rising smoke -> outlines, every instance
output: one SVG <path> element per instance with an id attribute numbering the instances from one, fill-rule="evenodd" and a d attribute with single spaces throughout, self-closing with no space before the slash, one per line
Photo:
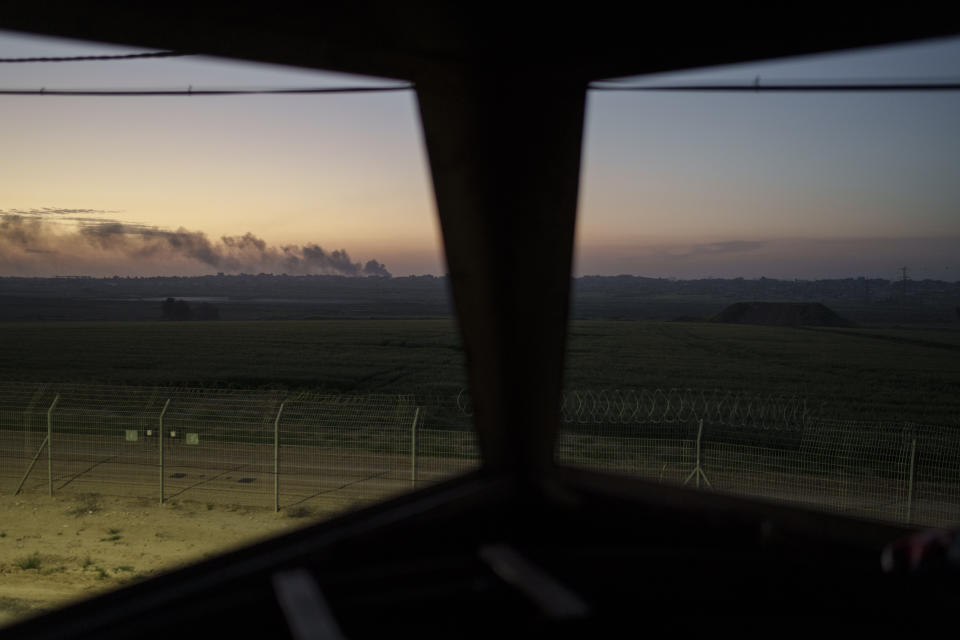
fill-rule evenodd
<path id="1" fill-rule="evenodd" d="M 250 232 L 240 236 L 225 236 L 213 241 L 205 233 L 181 228 L 174 231 L 148 226 L 101 219 L 74 219 L 76 226 L 67 227 L 47 221 L 43 216 L 30 212 L 5 212 L 0 209 L 0 265 L 6 273 L 30 274 L 39 272 L 44 257 L 56 256 L 59 265 L 113 264 L 116 273 L 118 262 L 157 265 L 204 266 L 227 273 L 284 273 L 292 275 L 326 274 L 356 277 L 370 276 L 391 277 L 383 263 L 373 260 L 364 263 L 354 262 L 345 250 L 328 251 L 316 244 L 272 246 Z M 57 210 L 72 213 L 87 213 L 89 210 Z"/>

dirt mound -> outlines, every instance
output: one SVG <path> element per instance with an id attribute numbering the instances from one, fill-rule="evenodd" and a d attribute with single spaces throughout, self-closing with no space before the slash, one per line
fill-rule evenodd
<path id="1" fill-rule="evenodd" d="M 711 318 L 712 322 L 777 326 L 816 326 L 839 327 L 855 327 L 854 323 L 842 317 L 821 303 L 752 302 L 739 302 L 731 305 Z"/>

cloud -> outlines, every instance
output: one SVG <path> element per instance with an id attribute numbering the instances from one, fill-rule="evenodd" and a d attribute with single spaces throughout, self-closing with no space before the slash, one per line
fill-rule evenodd
<path id="1" fill-rule="evenodd" d="M 64 230 L 64 225 L 46 221 L 41 215 L 0 212 L 0 268 L 7 273 L 36 273 L 44 267 L 38 261 L 42 255 L 56 255 L 59 273 L 68 269 L 101 272 L 112 265 L 113 273 L 124 270 L 116 264 L 137 265 L 139 270 L 151 265 L 155 270 L 206 267 L 213 270 L 231 273 L 285 273 L 293 275 L 327 274 L 357 277 L 366 276 L 391 277 L 386 267 L 376 260 L 356 263 L 344 249 L 328 251 L 316 244 L 273 246 L 251 233 L 212 240 L 203 232 L 182 228 L 170 230 L 152 226 L 84 216 L 72 218 L 77 224 Z"/>
<path id="2" fill-rule="evenodd" d="M 42 226 L 40 222 L 15 214 L 2 214 L 0 218 L 0 244 L 5 244 L 14 247 L 20 247 L 26 250 L 33 244 L 39 241 L 43 233 Z"/>
<path id="3" fill-rule="evenodd" d="M 10 209 L 6 210 L 0 209 L 0 214 L 12 214 L 31 217 L 56 216 L 75 214 L 97 215 L 121 213 L 121 211 L 102 210 L 98 209 L 80 208 L 58 208 L 44 207 L 42 208 L 20 209 Z"/>

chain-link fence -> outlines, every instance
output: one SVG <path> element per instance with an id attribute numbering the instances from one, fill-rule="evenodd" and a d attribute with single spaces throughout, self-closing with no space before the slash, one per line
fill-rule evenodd
<path id="1" fill-rule="evenodd" d="M 416 397 L 408 395 L 331 395 L 261 391 L 0 383 L 0 491 L 93 492 L 136 496 L 158 501 L 176 499 L 284 508 L 320 500 L 327 509 L 367 503 L 476 468 L 479 459 L 468 394 L 451 397 Z M 802 399 L 687 390 L 571 391 L 564 394 L 556 459 L 561 464 L 711 490 L 801 504 L 859 516 L 929 526 L 956 525 L 960 520 L 960 427 L 831 420 Z"/>
<path id="2" fill-rule="evenodd" d="M 209 502 L 286 507 L 321 499 L 326 507 L 346 507 L 375 500 L 476 468 L 479 459 L 474 434 L 465 415 L 447 421 L 444 414 L 456 413 L 454 401 L 419 407 L 411 396 L 290 394 L 276 391 L 117 387 L 2 383 L 0 387 L 0 491 L 84 492 L 135 496 L 160 501 L 182 498 Z M 437 420 L 444 420 L 448 428 L 437 429 Z"/>
<path id="3" fill-rule="evenodd" d="M 638 476 L 654 481 L 797 504 L 861 517 L 926 526 L 956 526 L 960 521 L 960 427 L 911 424 L 843 421 L 794 413 L 783 403 L 759 410 L 757 401 L 743 398 L 732 405 L 705 407 L 700 411 L 681 411 L 675 402 L 673 411 L 665 411 L 665 398 L 651 420 L 612 420 L 609 413 L 565 412 L 555 457 L 560 464 L 606 472 Z M 746 403 L 754 405 L 753 417 L 743 411 Z"/>

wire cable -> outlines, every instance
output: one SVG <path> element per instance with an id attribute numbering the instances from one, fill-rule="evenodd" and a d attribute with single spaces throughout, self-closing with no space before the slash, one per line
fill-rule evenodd
<path id="1" fill-rule="evenodd" d="M 14 58 L 0 58 L 0 63 L 6 64 L 19 63 L 53 63 L 87 61 L 108 61 L 151 58 L 161 58 L 197 55 L 189 53 L 174 51 L 158 51 L 160 52 L 137 53 L 127 54 L 97 55 L 58 57 L 36 57 Z"/>
<path id="2" fill-rule="evenodd" d="M 330 94 L 375 93 L 407 91 L 415 87 L 411 84 L 380 87 L 337 87 L 315 88 L 259 89 L 195 89 L 191 87 L 185 90 L 142 89 L 122 90 L 94 90 L 80 89 L 76 90 L 18 89 L 0 89 L 0 95 L 65 96 L 219 96 L 284 94 L 288 95 L 307 94 Z"/>
<path id="3" fill-rule="evenodd" d="M 789 82 L 781 84 L 761 84 L 759 78 L 751 83 L 725 83 L 632 85 L 604 85 L 590 84 L 589 89 L 595 91 L 624 92 L 868 92 L 931 91 L 960 91 L 960 81 L 889 82 L 883 81 L 856 83 L 839 82 L 835 84 L 820 82 Z"/>
<path id="4" fill-rule="evenodd" d="M 630 85 L 600 84 L 592 83 L 587 86 L 590 91 L 619 92 L 818 92 L 822 93 L 839 92 L 895 92 L 960 91 L 960 81 L 888 82 L 826 84 L 821 82 L 770 84 L 760 84 L 759 79 L 751 83 L 729 83 Z M 45 89 L 0 89 L 0 95 L 21 96 L 111 96 L 213 96 L 325 94 L 376 93 L 408 91 L 416 88 L 413 82 L 390 86 L 358 86 L 283 88 L 195 89 L 191 86 L 186 89 Z"/>

